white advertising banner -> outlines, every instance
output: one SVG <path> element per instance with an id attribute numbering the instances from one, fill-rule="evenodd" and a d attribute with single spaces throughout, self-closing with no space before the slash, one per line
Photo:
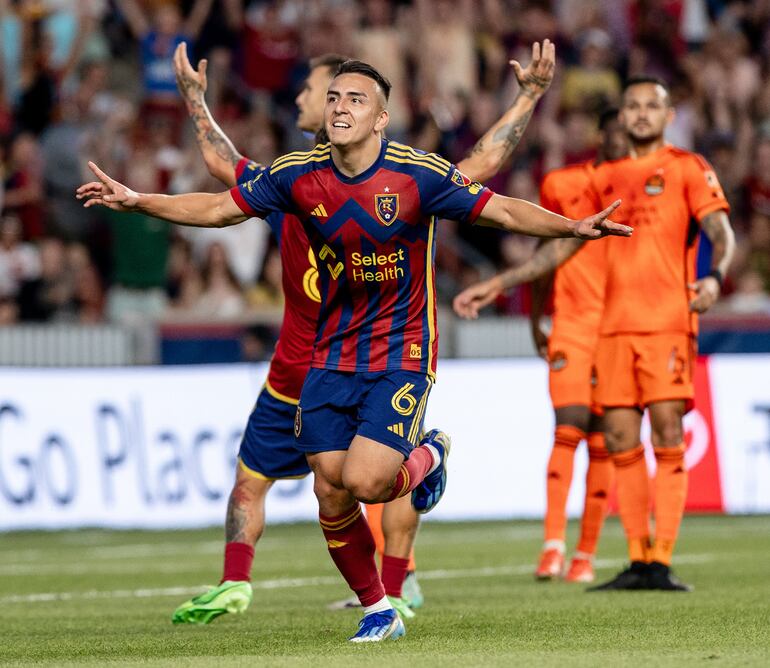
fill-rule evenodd
<path id="1" fill-rule="evenodd" d="M 0 530 L 93 526 L 152 528 L 222 525 L 242 429 L 266 375 L 266 365 L 219 366 L 88 369 L 0 369 Z M 443 360 L 427 409 L 426 428 L 438 427 L 453 435 L 447 495 L 428 519 L 542 517 L 545 505 L 545 469 L 552 441 L 553 417 L 548 397 L 546 364 L 537 359 Z M 770 383 L 770 356 L 714 356 L 708 363 L 716 450 L 715 457 L 726 512 L 770 512 Z M 268 522 L 316 519 L 317 509 L 310 479 L 279 482 L 267 497 Z M 568 509 L 572 517 L 581 513 L 587 457 L 583 446 L 578 451 Z M 694 412 L 688 419 L 691 456 L 699 455 L 708 439 Z"/>
<path id="2" fill-rule="evenodd" d="M 720 471 L 724 510 L 729 513 L 770 513 L 770 355 L 748 355 L 717 355 L 709 358 L 710 384 L 715 416 L 715 427 L 718 435 Z"/>

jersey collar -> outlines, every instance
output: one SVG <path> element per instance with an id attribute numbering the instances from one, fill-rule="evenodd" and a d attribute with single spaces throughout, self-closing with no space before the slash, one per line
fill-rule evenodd
<path id="1" fill-rule="evenodd" d="M 363 172 L 353 177 L 349 177 L 340 172 L 334 163 L 333 159 L 330 159 L 331 168 L 337 179 L 343 183 L 352 185 L 364 182 L 376 173 L 380 168 L 384 160 L 385 152 L 388 142 L 384 138 L 381 142 L 381 149 L 378 157 L 372 165 Z"/>

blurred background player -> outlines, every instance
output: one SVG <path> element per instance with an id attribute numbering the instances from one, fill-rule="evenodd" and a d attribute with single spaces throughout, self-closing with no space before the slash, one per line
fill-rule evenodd
<path id="1" fill-rule="evenodd" d="M 266 219 L 280 243 L 283 289 L 286 298 L 283 325 L 266 384 L 251 414 L 239 455 L 239 466 L 227 510 L 224 574 L 220 586 L 179 606 L 173 617 L 175 622 L 207 623 L 223 613 L 244 611 L 252 598 L 249 580 L 255 545 L 264 530 L 266 495 L 276 478 L 300 477 L 310 472 L 303 454 L 294 448 L 294 413 L 311 357 L 320 300 L 317 283 L 317 265 L 303 227 L 294 216 L 273 214 Z M 551 82 L 555 61 L 554 45 L 546 39 L 542 46 L 536 42 L 532 49 L 532 61 L 526 69 L 511 61 L 521 89 L 509 111 L 481 138 L 470 157 L 459 164 L 473 180 L 489 178 L 506 162 L 525 129 L 535 105 Z M 412 548 L 419 518 L 406 497 L 387 504 L 368 505 L 367 512 L 381 561 L 383 584 L 393 604 L 407 617 L 422 603 L 422 595 L 414 573 L 415 566 Z M 205 101 L 207 62 L 201 61 L 197 71 L 191 67 L 184 42 L 175 49 L 174 65 L 177 81 L 194 126 L 196 139 L 210 173 L 228 186 L 250 180 L 263 168 L 241 155 L 215 121 Z M 299 130 L 314 134 L 322 130 L 326 90 L 334 72 L 346 58 L 329 53 L 310 62 L 310 72 L 297 99 Z M 358 598 L 341 602 L 343 608 L 359 604 Z M 402 587 L 406 581 L 408 596 L 402 601 Z"/>
<path id="2" fill-rule="evenodd" d="M 549 386 L 555 417 L 554 443 L 547 469 L 547 498 L 544 545 L 535 573 L 537 579 L 550 579 L 562 576 L 565 564 L 566 504 L 572 479 L 574 455 L 580 441 L 587 438 L 589 462 L 586 478 L 585 502 L 578 545 L 564 579 L 574 582 L 590 582 L 594 580 L 593 559 L 605 516 L 613 470 L 604 442 L 601 420 L 601 409 L 593 400 L 594 358 L 604 300 L 605 250 L 603 242 L 586 246 L 553 273 L 549 272 L 535 279 L 532 297 L 531 323 L 534 341 L 539 354 L 549 363 Z M 613 108 L 602 113 L 599 120 L 600 142 L 596 159 L 552 171 L 546 175 L 541 185 L 541 206 L 569 217 L 579 217 L 592 211 L 592 198 L 589 192 L 591 171 L 605 160 L 615 160 L 628 154 L 626 135 L 618 120 L 618 110 Z M 455 311 L 463 318 L 476 318 L 480 309 L 492 303 L 503 293 L 541 273 L 544 260 L 550 262 L 559 247 L 574 243 L 565 239 L 546 241 L 529 261 L 464 290 L 454 300 Z M 550 337 L 543 331 L 541 321 L 552 287 L 553 291 L 553 317 Z"/>
<path id="3" fill-rule="evenodd" d="M 619 118 L 629 140 L 629 157 L 599 165 L 592 172 L 589 193 L 595 204 L 621 197 L 624 203 L 619 217 L 636 229 L 630 247 L 606 242 L 605 308 L 602 317 L 596 356 L 597 381 L 596 400 L 604 409 L 605 441 L 615 467 L 620 517 L 628 540 L 630 566 L 615 578 L 590 590 L 656 589 L 674 591 L 691 590 L 671 574 L 670 564 L 684 509 L 687 489 L 682 420 L 693 401 L 692 365 L 696 354 L 697 314 L 706 311 L 718 297 L 734 251 L 734 235 L 727 215 L 729 207 L 716 176 L 702 156 L 666 144 L 662 133 L 675 117 L 666 86 L 656 78 L 638 77 L 625 84 Z M 521 273 L 524 280 L 532 280 L 565 261 L 582 245 L 578 240 L 561 240 L 542 246 Z M 649 475 L 640 438 L 643 409 L 648 408 L 657 470 L 654 485 L 655 541 L 653 546 L 649 522 L 650 492 Z M 711 273 L 695 281 L 698 229 L 696 220 L 712 245 Z"/>
<path id="4" fill-rule="evenodd" d="M 373 67 L 359 61 L 348 61 L 338 69 L 328 91 L 323 123 L 331 142 L 308 152 L 283 156 L 248 182 L 218 194 L 194 193 L 172 196 L 134 192 L 89 163 L 99 181 L 82 185 L 76 192 L 86 208 L 99 205 L 118 211 L 139 211 L 183 225 L 211 228 L 237 224 L 254 215 L 297 210 L 319 260 L 328 260 L 319 280 L 323 305 L 310 369 L 304 383 L 294 423 L 298 449 L 304 450 L 315 477 L 314 489 L 319 505 L 319 519 L 332 560 L 364 606 L 364 615 L 351 642 L 376 642 L 405 635 L 403 622 L 387 598 L 374 559 L 374 542 L 358 502 L 389 501 L 410 494 L 416 511 L 429 512 L 440 500 L 446 487 L 446 460 L 450 446 L 444 435 L 432 430 L 418 446 L 416 442 L 436 368 L 437 330 L 433 275 L 434 227 L 437 217 L 469 221 L 536 236 L 597 239 L 607 235 L 630 236 L 631 228 L 606 220 L 620 202 L 577 222 L 549 212 L 526 201 L 495 195 L 439 157 L 381 139 L 388 122 L 387 101 L 390 85 Z M 363 251 L 376 260 L 377 272 L 355 269 Z"/>
<path id="5" fill-rule="evenodd" d="M 616 468 L 619 510 L 629 546 L 630 567 L 595 590 L 634 589 L 689 590 L 670 574 L 672 556 L 684 510 L 687 488 L 687 477 L 682 420 L 694 399 L 693 372 L 697 343 L 697 314 L 706 311 L 717 299 L 734 251 L 734 238 L 728 217 L 729 206 L 714 171 L 702 156 L 667 144 L 663 132 L 675 116 L 667 86 L 655 78 L 631 78 L 624 87 L 620 118 L 630 140 L 630 157 L 598 166 L 592 176 L 594 194 L 599 202 L 623 198 L 620 217 L 636 231 L 627 245 L 607 243 L 607 275 L 605 305 L 597 351 L 597 399 L 604 408 L 606 443 Z M 650 492 L 648 470 L 639 436 L 644 408 L 649 410 L 652 442 L 657 466 L 654 487 L 655 540 L 652 545 L 649 518 Z M 696 221 L 712 243 L 711 272 L 695 281 L 698 229 Z"/>

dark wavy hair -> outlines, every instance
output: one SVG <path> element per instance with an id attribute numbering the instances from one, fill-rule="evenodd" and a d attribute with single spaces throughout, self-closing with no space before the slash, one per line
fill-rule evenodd
<path id="1" fill-rule="evenodd" d="M 377 83 L 383 92 L 386 102 L 389 98 L 390 92 L 392 87 L 390 81 L 385 77 L 376 69 L 372 66 L 359 60 L 347 60 L 339 66 L 332 76 L 335 77 L 345 74 L 357 74 L 368 77 Z"/>

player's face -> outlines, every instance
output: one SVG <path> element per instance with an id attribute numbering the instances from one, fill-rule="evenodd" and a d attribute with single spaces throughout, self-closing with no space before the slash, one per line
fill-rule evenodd
<path id="1" fill-rule="evenodd" d="M 299 111 L 297 126 L 302 131 L 314 133 L 323 128 L 324 112 L 326 94 L 331 78 L 330 68 L 322 65 L 312 69 L 306 80 L 302 89 L 295 100 Z"/>
<path id="2" fill-rule="evenodd" d="M 619 118 L 623 126 L 632 140 L 638 143 L 648 143 L 662 138 L 665 128 L 672 119 L 674 114 L 666 90 L 658 84 L 652 83 L 641 83 L 630 87 L 625 91 Z"/>
<path id="3" fill-rule="evenodd" d="M 607 160 L 616 160 L 628 155 L 628 135 L 618 119 L 606 121 L 606 123 L 601 133 L 602 139 L 602 151 L 603 157 Z"/>
<path id="4" fill-rule="evenodd" d="M 379 133 L 384 129 L 388 121 L 388 114 L 384 107 L 384 97 L 375 81 L 363 75 L 350 73 L 341 75 L 332 80 L 327 92 L 324 119 L 325 128 L 332 144 L 336 146 L 348 146 L 361 143 L 374 136 L 379 137 Z"/>

